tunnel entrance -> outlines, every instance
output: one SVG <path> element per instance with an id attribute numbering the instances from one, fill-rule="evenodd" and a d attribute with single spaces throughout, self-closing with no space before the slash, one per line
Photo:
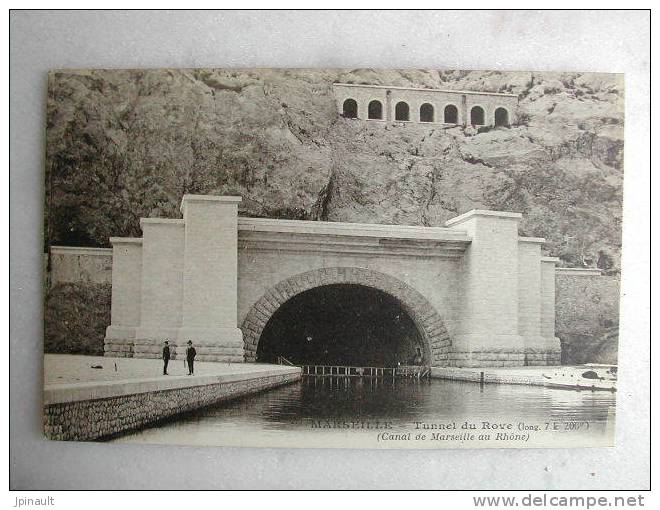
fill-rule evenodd
<path id="1" fill-rule="evenodd" d="M 296 295 L 280 306 L 267 323 L 259 339 L 256 356 L 258 362 L 274 363 L 279 355 L 298 365 L 312 364 L 323 365 L 391 367 L 399 363 L 406 365 L 414 364 L 424 353 L 422 337 L 412 319 L 397 299 L 380 290 L 356 284 L 332 284 L 313 288 Z"/>

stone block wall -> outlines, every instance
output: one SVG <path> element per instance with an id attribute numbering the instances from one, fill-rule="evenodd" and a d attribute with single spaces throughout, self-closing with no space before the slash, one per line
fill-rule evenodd
<path id="1" fill-rule="evenodd" d="M 430 377 L 440 379 L 458 381 L 481 382 L 483 373 L 483 383 L 506 384 L 513 384 L 529 386 L 548 386 L 549 384 L 540 371 L 519 371 L 493 372 L 488 370 L 488 368 L 479 367 L 469 370 L 464 368 L 459 369 L 444 367 L 432 367 Z"/>
<path id="2" fill-rule="evenodd" d="M 519 334 L 525 338 L 527 346 L 533 347 L 541 333 L 541 317 L 542 303 L 541 280 L 541 245 L 544 239 L 524 238 L 518 241 L 518 326 Z"/>
<path id="3" fill-rule="evenodd" d="M 149 358 L 160 358 L 163 341 L 168 340 L 171 345 L 172 352 L 176 354 L 178 331 L 181 326 L 184 244 L 184 221 L 177 219 L 141 218 L 140 223 L 143 230 L 142 245 L 142 256 L 140 316 L 140 323 L 135 332 L 134 357 Z"/>
<path id="4" fill-rule="evenodd" d="M 112 306 L 111 325 L 107 328 L 104 343 L 104 351 L 106 356 L 123 357 L 132 357 L 134 353 L 134 345 L 136 329 L 140 326 L 141 314 L 142 245 L 142 239 L 128 238 L 124 239 L 113 238 L 109 239 L 113 245 L 112 282 Z"/>
<path id="5" fill-rule="evenodd" d="M 519 213 L 474 210 L 447 221 L 444 227 L 414 227 L 237 218 L 238 197 L 184 195 L 182 202 L 183 219 L 142 219 L 143 238 L 112 238 L 115 248 L 112 322 L 106 333 L 106 353 L 113 356 L 160 357 L 163 341 L 168 340 L 173 354 L 190 339 L 195 343 L 199 361 L 253 361 L 261 331 L 276 309 L 288 299 L 305 290 L 330 283 L 351 283 L 377 288 L 397 298 L 419 328 L 426 341 L 427 357 L 433 364 L 459 366 L 554 364 L 560 350 L 559 339 L 555 337 L 555 259 L 540 256 L 543 239 L 518 236 Z M 612 328 L 616 313 L 607 312 L 586 322 L 571 291 L 557 297 L 571 304 L 558 313 L 572 318 L 570 327 L 582 327 L 582 335 L 590 335 L 597 317 L 600 328 Z M 566 278 L 584 278 L 590 271 L 566 270 Z M 599 291 L 585 300 L 587 304 L 598 299 Z"/>
<path id="6" fill-rule="evenodd" d="M 556 332 L 562 343 L 565 364 L 592 362 L 616 362 L 616 345 L 618 337 L 619 276 L 600 276 L 600 271 L 578 271 L 566 268 L 556 268 L 556 275 L 547 278 L 553 285 L 544 285 L 544 293 L 556 289 L 556 303 L 551 312 L 545 314 L 552 323 L 547 328 L 553 328 L 556 315 Z M 269 282 L 262 280 L 269 274 L 277 275 L 274 260 L 271 265 L 264 256 L 259 257 L 257 265 L 251 254 L 246 254 L 241 260 L 242 291 L 239 295 L 240 307 L 239 316 L 242 323 L 251 305 L 267 290 Z M 451 278 L 455 276 L 454 261 L 446 261 L 447 271 L 441 275 L 441 280 L 448 283 L 445 290 L 437 287 L 429 290 L 429 282 L 411 281 L 413 285 L 428 296 L 437 295 L 438 301 L 436 306 L 444 311 L 457 304 L 456 285 Z M 66 255 L 52 259 L 52 273 L 74 275 L 59 265 L 69 265 L 71 261 Z M 95 253 L 82 252 L 74 256 L 80 259 L 80 267 L 92 267 L 99 259 Z M 113 345 L 112 357 L 132 357 L 132 343 L 123 347 L 117 343 Z M 47 329 L 59 330 L 56 321 L 68 320 L 66 316 L 59 314 L 46 314 Z M 499 362 L 517 361 L 520 353 L 510 353 L 512 359 L 500 359 L 501 352 L 493 352 L 488 361 Z M 454 334 L 453 313 L 442 315 L 450 336 Z M 104 306 L 96 311 L 106 317 L 110 312 L 108 298 L 94 306 Z M 76 285 L 98 287 L 87 280 L 82 274 L 78 273 Z M 291 273 L 300 268 L 297 258 L 286 258 L 285 263 L 292 266 Z M 99 325 L 98 341 L 102 348 L 104 323 Z M 464 358 L 466 353 L 455 352 L 454 361 Z M 75 294 L 65 299 L 74 307 L 76 298 Z M 90 306 L 94 304 L 87 301 L 76 306 Z M 531 356 L 527 359 L 534 364 L 536 356 Z M 410 264 L 406 259 L 401 264 Z M 70 352 L 55 350 L 48 352 Z"/>
<path id="7" fill-rule="evenodd" d="M 113 308 L 112 321 L 106 332 L 105 350 L 108 355 L 128 355 L 131 345 L 133 358 L 160 358 L 164 341 L 168 341 L 173 358 L 180 357 L 188 341 L 194 342 L 198 361 L 244 362 L 242 332 L 237 326 L 237 269 L 237 209 L 240 197 L 186 195 L 182 199 L 181 209 L 184 219 L 152 218 L 141 218 L 142 238 L 111 238 L 117 261 L 113 278 L 117 283 L 113 288 L 113 304 L 121 305 L 116 314 Z M 134 247 L 132 257 L 126 250 L 129 245 Z"/>
<path id="8" fill-rule="evenodd" d="M 518 330 L 519 305 L 518 296 L 518 252 L 519 248 L 518 223 L 521 215 L 513 213 L 495 213 L 488 211 L 472 211 L 445 222 L 447 227 L 467 230 L 472 240 L 461 262 L 461 309 L 457 331 L 453 337 L 449 366 L 479 366 L 492 362 L 512 364 L 521 364 L 516 357 L 509 357 L 508 353 L 522 352 L 522 339 Z"/>
<path id="9" fill-rule="evenodd" d="M 484 350 L 477 352 L 451 352 L 448 366 L 453 367 L 500 367 L 533 366 L 560 365 L 561 353 L 557 350 L 537 349 L 527 347 L 519 349 L 506 349 Z"/>
<path id="10" fill-rule="evenodd" d="M 391 276 L 415 289 L 427 299 L 442 316 L 443 323 L 450 335 L 454 333 L 458 310 L 460 292 L 457 271 L 457 259 L 423 258 L 408 256 L 369 257 L 352 254 L 340 254 L 310 253 L 289 248 L 284 256 L 276 250 L 259 250 L 243 247 L 239 250 L 238 271 L 239 286 L 238 293 L 238 324 L 242 325 L 251 308 L 272 288 L 288 279 L 309 271 L 331 267 L 361 267 Z"/>
<path id="11" fill-rule="evenodd" d="M 112 282 L 112 249 L 76 247 L 52 246 L 50 250 L 50 284 L 55 285 L 59 283 L 83 283 L 108 284 Z"/>
<path id="12" fill-rule="evenodd" d="M 556 282 L 556 335 L 560 338 L 562 345 L 562 363 L 567 364 L 575 364 L 588 362 L 617 363 L 619 313 L 620 277 L 616 275 L 600 275 L 598 271 L 581 271 L 557 269 Z"/>
<path id="13" fill-rule="evenodd" d="M 47 439 L 87 441 L 105 438 L 149 425 L 164 419 L 203 408 L 208 406 L 300 380 L 300 374 L 287 373 L 243 380 L 131 394 L 99 399 L 80 400 L 71 402 L 48 403 L 44 407 L 44 432 Z"/>

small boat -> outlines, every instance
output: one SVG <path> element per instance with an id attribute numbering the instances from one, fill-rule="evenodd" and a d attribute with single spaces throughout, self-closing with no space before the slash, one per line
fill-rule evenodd
<path id="1" fill-rule="evenodd" d="M 604 370 L 607 375 L 612 376 L 616 379 L 618 369 L 618 365 L 605 364 L 601 364 L 589 363 L 584 365 L 585 367 L 589 367 L 594 369 L 598 369 L 602 371 Z"/>
<path id="2" fill-rule="evenodd" d="M 597 390 L 616 391 L 617 375 L 617 365 L 593 364 L 586 364 L 581 366 L 574 366 L 558 367 L 549 372 L 542 373 L 543 378 L 546 380 L 546 386 L 556 388 L 561 388 L 583 390 Z"/>

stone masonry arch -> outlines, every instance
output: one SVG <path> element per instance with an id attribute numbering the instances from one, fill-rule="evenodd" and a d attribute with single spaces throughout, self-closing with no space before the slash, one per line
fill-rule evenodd
<path id="1" fill-rule="evenodd" d="M 350 267 L 333 267 L 313 270 L 287 278 L 268 290 L 250 309 L 241 327 L 243 331 L 245 362 L 254 362 L 256 358 L 257 348 L 261 335 L 270 319 L 279 307 L 298 294 L 317 287 L 336 284 L 349 284 L 366 286 L 384 292 L 397 299 L 416 325 L 424 343 L 425 357 L 434 366 L 444 366 L 448 365 L 451 340 L 441 316 L 427 299 L 410 285 L 387 274 L 364 268 Z"/>

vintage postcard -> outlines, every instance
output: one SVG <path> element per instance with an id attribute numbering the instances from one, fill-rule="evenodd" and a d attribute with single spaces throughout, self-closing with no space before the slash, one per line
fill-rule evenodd
<path id="1" fill-rule="evenodd" d="M 613 446 L 616 400 L 623 166 L 624 90 L 623 75 L 580 73 L 349 69 L 164 69 L 160 70 L 54 70 L 48 79 L 44 238 L 45 295 L 44 426 L 48 439 L 196 445 L 344 448 L 492 448 Z"/>

